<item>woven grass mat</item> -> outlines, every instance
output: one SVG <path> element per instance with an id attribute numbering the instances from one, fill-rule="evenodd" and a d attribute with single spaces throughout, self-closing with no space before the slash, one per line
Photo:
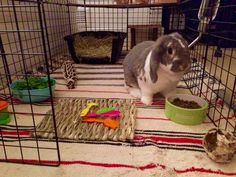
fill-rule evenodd
<path id="1" fill-rule="evenodd" d="M 133 100 L 123 99 L 95 99 L 73 98 L 63 98 L 58 101 L 58 103 L 55 107 L 55 115 L 58 138 L 64 138 L 79 140 L 103 140 L 124 141 L 129 139 L 133 139 L 134 135 L 135 126 L 136 118 L 136 107 Z M 89 102 L 94 102 L 99 104 L 99 108 L 110 106 L 114 107 L 119 110 L 120 110 L 121 114 L 119 119 L 120 123 L 119 127 L 115 129 L 111 129 L 107 127 L 100 123 L 87 123 L 81 122 L 80 112 L 84 109 Z M 46 138 L 55 138 L 52 115 L 51 116 L 51 109 L 41 122 L 37 125 L 36 130 L 37 133 L 32 136 L 36 136 Z"/>

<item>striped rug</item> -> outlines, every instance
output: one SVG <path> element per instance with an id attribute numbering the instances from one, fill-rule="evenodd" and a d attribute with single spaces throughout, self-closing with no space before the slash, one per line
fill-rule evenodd
<path id="1" fill-rule="evenodd" d="M 20 164 L 6 163 L 0 163 L 1 175 L 10 177 L 14 176 L 21 177 L 29 176 L 46 177 L 51 177 L 55 176 L 66 177 L 72 176 L 91 177 L 97 176 L 106 177 L 158 177 L 163 176 L 167 177 L 186 176 L 236 176 L 236 156 L 230 164 L 218 164 L 211 161 L 206 155 L 202 146 L 202 139 L 205 133 L 214 126 L 207 118 L 203 124 L 195 126 L 186 126 L 177 124 L 169 120 L 164 113 L 164 98 L 157 96 L 151 106 L 146 106 L 138 100 L 134 100 L 137 107 L 137 126 L 133 140 L 123 142 L 115 141 L 88 141 L 82 140 L 60 139 L 61 164 L 58 168 L 35 166 L 25 166 Z M 42 103 L 31 106 L 27 104 L 23 104 L 15 99 L 14 104 L 8 111 L 17 113 L 15 119 L 13 113 L 10 125 L 1 126 L 0 133 L 0 137 L 6 145 L 7 157 L 10 161 L 14 162 L 37 163 L 39 153 L 41 162 L 52 165 L 56 165 L 58 161 L 55 150 L 56 144 L 54 139 L 44 139 L 42 138 L 37 141 L 29 135 L 34 131 L 34 126 L 40 122 L 47 111 L 51 109 L 50 103 L 46 101 Z M 79 97 L 88 98 L 112 98 L 116 99 L 129 98 L 133 99 L 127 92 L 123 86 L 124 82 L 123 68 L 121 62 L 113 65 L 93 65 L 79 64 L 75 65 L 79 79 L 74 90 L 67 90 L 66 83 L 62 75 L 62 71 L 60 68 L 50 76 L 58 81 L 54 97 L 55 104 L 59 98 Z M 181 82 L 178 86 L 178 92 L 183 93 L 189 93 L 185 83 Z M 4 149 L 0 145 L 0 158 L 5 159 Z M 26 148 L 30 146 L 43 148 L 37 151 L 37 148 Z M 13 146 L 21 144 L 22 150 Z M 16 119 L 18 128 L 14 125 Z M 32 115 L 35 121 L 32 121 Z M 34 114 L 30 114 L 33 110 Z M 22 152 L 24 160 L 22 160 Z"/>

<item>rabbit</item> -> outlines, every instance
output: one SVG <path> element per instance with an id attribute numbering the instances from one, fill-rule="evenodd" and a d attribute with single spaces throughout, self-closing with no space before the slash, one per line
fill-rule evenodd
<path id="1" fill-rule="evenodd" d="M 179 33 L 175 32 L 168 35 L 164 35 L 160 37 L 155 41 L 145 41 L 138 44 L 133 48 L 130 51 L 126 56 L 123 63 L 124 71 L 125 86 L 130 94 L 134 97 L 141 98 L 141 100 L 144 104 L 148 105 L 152 104 L 153 95 L 157 93 L 161 93 L 165 97 L 167 97 L 175 94 L 176 88 L 178 83 L 186 72 L 190 70 L 191 62 L 190 57 L 190 53 L 187 42 Z"/>

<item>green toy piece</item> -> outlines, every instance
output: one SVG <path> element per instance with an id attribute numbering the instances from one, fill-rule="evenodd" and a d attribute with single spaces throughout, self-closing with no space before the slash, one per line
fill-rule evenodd
<path id="1" fill-rule="evenodd" d="M 4 125 L 10 122 L 11 118 L 10 120 L 10 116 L 8 110 L 9 103 L 3 100 L 0 100 L 0 125 Z"/>
<path id="2" fill-rule="evenodd" d="M 11 121 L 10 117 L 5 119 L 0 119 L 0 125 L 6 125 L 7 124 Z"/>
<path id="3" fill-rule="evenodd" d="M 103 108 L 102 108 L 96 111 L 97 114 L 108 112 L 116 109 L 113 107 L 105 107 Z"/>

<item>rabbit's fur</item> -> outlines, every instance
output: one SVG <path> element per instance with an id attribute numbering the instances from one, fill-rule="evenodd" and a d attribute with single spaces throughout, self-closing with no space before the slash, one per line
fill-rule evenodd
<path id="1" fill-rule="evenodd" d="M 124 67 L 125 84 L 130 94 L 135 97 L 140 98 L 143 103 L 150 105 L 152 102 L 153 95 L 156 93 L 160 93 L 166 97 L 174 94 L 178 83 L 186 72 L 190 69 L 190 54 L 187 43 L 181 35 L 177 33 L 173 33 L 168 35 L 164 35 L 158 38 L 157 41 L 147 41 L 140 43 L 130 50 L 130 51 L 125 58 L 123 63 Z"/>

